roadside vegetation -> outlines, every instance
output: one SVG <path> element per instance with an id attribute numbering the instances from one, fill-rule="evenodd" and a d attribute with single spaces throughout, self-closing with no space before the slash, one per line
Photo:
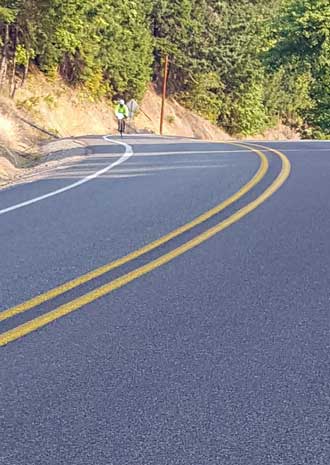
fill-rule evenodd
<path id="1" fill-rule="evenodd" d="M 0 0 L 0 91 L 14 97 L 18 87 L 23 86 L 33 64 L 50 78 L 58 74 L 73 87 L 81 87 L 95 100 L 105 96 L 111 100 L 119 95 L 141 99 L 150 83 L 160 86 L 163 58 L 168 53 L 170 60 L 169 93 L 190 109 L 235 135 L 252 135 L 273 127 L 280 122 L 295 128 L 303 137 L 330 138 L 330 13 L 329 0 L 235 0 L 116 0 Z"/>

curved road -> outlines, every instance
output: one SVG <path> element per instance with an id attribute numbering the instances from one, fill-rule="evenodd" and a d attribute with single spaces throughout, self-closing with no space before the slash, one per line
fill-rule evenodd
<path id="1" fill-rule="evenodd" d="M 330 187 L 330 142 L 287 142 L 255 144 L 208 143 L 195 140 L 146 136 L 112 138 L 84 137 L 91 153 L 79 162 L 72 160 L 16 186 L 0 191 L 0 321 L 1 421 L 0 464 L 9 465 L 328 465 L 330 461 L 330 268 L 329 209 Z"/>

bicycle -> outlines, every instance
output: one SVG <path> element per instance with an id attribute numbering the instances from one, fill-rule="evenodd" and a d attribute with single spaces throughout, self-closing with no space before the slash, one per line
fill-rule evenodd
<path id="1" fill-rule="evenodd" d="M 124 133 L 125 133 L 126 125 L 125 116 L 121 114 L 119 114 L 117 115 L 118 123 L 118 131 L 120 134 L 122 138 Z"/>

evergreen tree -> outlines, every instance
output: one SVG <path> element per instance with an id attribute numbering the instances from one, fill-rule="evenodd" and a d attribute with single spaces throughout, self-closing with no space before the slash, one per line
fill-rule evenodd
<path id="1" fill-rule="evenodd" d="M 0 0 L 0 88 L 9 88 L 14 96 L 18 75 L 24 84 L 31 61 L 49 75 L 59 72 L 69 84 L 82 86 L 95 98 L 103 95 L 141 98 L 149 82 L 153 79 L 156 84 L 160 82 L 162 57 L 168 53 L 170 60 L 169 92 L 190 108 L 235 134 L 254 134 L 281 120 L 300 128 L 303 134 L 330 138 L 330 15 L 329 0 L 258 0 L 123 0 L 119 2 L 115 0 Z"/>

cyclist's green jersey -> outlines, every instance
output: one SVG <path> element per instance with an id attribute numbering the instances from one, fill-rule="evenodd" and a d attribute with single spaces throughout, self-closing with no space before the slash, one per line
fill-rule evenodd
<path id="1" fill-rule="evenodd" d="M 129 116 L 129 111 L 127 106 L 126 105 L 122 105 L 118 104 L 117 106 L 116 104 L 115 111 L 116 115 L 119 114 L 124 115 L 127 119 Z"/>

